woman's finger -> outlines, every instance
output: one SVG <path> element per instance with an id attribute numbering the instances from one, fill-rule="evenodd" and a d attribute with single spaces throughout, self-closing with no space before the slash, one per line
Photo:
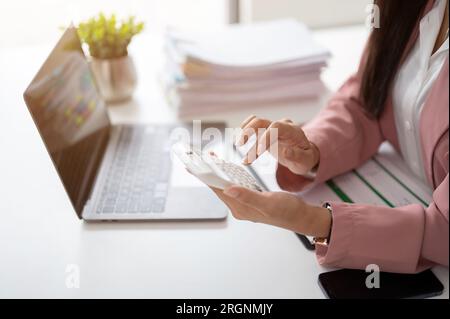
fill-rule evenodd
<path id="1" fill-rule="evenodd" d="M 247 188 L 235 186 L 231 186 L 226 188 L 225 187 L 223 194 L 245 205 L 256 209 L 261 212 L 266 212 L 264 211 L 270 210 L 273 205 L 272 201 L 270 199 L 270 193 L 263 193 L 254 191 Z"/>
<path id="2" fill-rule="evenodd" d="M 314 165 L 314 156 L 311 149 L 306 150 L 299 147 L 291 147 L 284 149 L 283 156 L 280 156 L 279 159 L 280 164 L 288 168 L 292 172 L 299 175 L 303 175 L 309 172 Z"/>
<path id="3" fill-rule="evenodd" d="M 246 124 L 242 129 L 243 129 L 239 138 L 236 144 L 237 146 L 241 146 L 247 143 L 248 139 L 252 136 L 258 132 L 258 129 L 264 129 L 268 127 L 271 123 L 271 121 L 259 118 L 254 118 Z"/>
<path id="4" fill-rule="evenodd" d="M 241 220 L 246 220 L 254 222 L 261 221 L 263 216 L 260 211 L 252 207 L 247 205 L 244 203 L 231 199 L 229 202 L 230 211 L 235 218 Z"/>
<path id="5" fill-rule="evenodd" d="M 225 202 L 225 201 L 229 199 L 226 195 L 223 194 L 223 190 L 213 187 L 210 187 L 210 188 L 221 200 Z"/>
<path id="6" fill-rule="evenodd" d="M 257 142 L 257 155 L 259 156 L 269 149 L 271 145 L 275 144 L 279 139 L 281 137 L 286 134 L 287 131 L 292 130 L 292 126 L 288 123 L 283 120 L 281 121 L 276 121 L 271 124 L 260 137 Z"/>
<path id="7" fill-rule="evenodd" d="M 291 124 L 283 121 L 276 121 L 271 123 L 267 129 L 265 129 L 263 133 L 257 135 L 257 139 L 254 145 L 250 148 L 245 157 L 242 164 L 248 165 L 252 163 L 261 155 L 277 142 L 280 136 L 286 135 L 286 131 L 293 129 Z"/>
<path id="8" fill-rule="evenodd" d="M 257 117 L 254 115 L 252 115 L 250 116 L 241 123 L 240 128 L 242 129 L 247 126 L 248 123 L 255 118 Z"/>
<path id="9" fill-rule="evenodd" d="M 224 194 L 223 190 L 211 187 L 210 187 L 213 191 L 222 201 L 228 207 L 232 214 L 236 219 L 243 220 L 257 221 L 261 219 L 259 215 L 260 215 L 259 211 L 258 211 L 253 208 L 248 206 L 244 203 L 239 202 L 231 197 Z"/>
<path id="10" fill-rule="evenodd" d="M 257 137 L 255 142 L 252 146 L 247 152 L 244 157 L 242 164 L 247 165 L 249 165 L 255 161 L 263 152 L 259 153 L 259 148 L 262 147 L 266 148 L 265 146 L 261 146 L 259 141 L 261 140 L 261 135 L 262 137 L 266 133 L 268 129 L 263 129 L 263 131 L 259 130 L 256 134 Z"/>

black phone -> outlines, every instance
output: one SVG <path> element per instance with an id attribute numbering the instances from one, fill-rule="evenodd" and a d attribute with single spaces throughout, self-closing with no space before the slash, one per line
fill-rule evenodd
<path id="1" fill-rule="evenodd" d="M 306 236 L 301 234 L 295 233 L 302 243 L 307 250 L 311 250 L 311 251 L 315 250 L 315 244 L 311 242 L 309 238 Z"/>
<path id="2" fill-rule="evenodd" d="M 381 272 L 377 274 L 362 270 L 342 269 L 320 274 L 318 278 L 319 284 L 326 296 L 331 299 L 394 299 L 407 298 L 412 299 L 427 298 L 443 294 L 444 287 L 430 269 L 416 274 L 404 274 Z M 379 275 L 378 280 L 374 279 L 374 275 Z M 369 280 L 369 284 L 365 283 Z"/>

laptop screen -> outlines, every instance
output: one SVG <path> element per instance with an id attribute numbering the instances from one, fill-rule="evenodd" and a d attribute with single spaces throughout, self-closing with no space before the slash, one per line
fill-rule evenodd
<path id="1" fill-rule="evenodd" d="M 110 123 L 103 100 L 99 95 L 88 64 L 85 57 L 75 28 L 71 27 L 67 29 L 54 49 L 26 90 L 24 94 L 25 101 L 68 194 L 79 217 L 90 194 L 109 136 Z"/>

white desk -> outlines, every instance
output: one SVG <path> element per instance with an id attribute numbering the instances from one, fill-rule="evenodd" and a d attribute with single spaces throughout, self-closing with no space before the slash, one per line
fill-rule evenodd
<path id="1" fill-rule="evenodd" d="M 77 219 L 21 97 L 22 93 L 50 50 L 51 46 L 9 49 L 0 52 L 0 230 L 0 297 L 72 297 L 200 298 L 324 298 L 317 284 L 317 274 L 326 270 L 318 265 L 312 252 L 307 251 L 292 232 L 264 225 L 237 221 L 231 217 L 222 222 L 199 222 L 113 223 L 87 224 Z M 160 54 L 155 38 L 143 36 L 137 39 L 132 48 L 139 70 L 139 86 L 133 102 L 109 109 L 114 122 L 168 122 L 174 120 L 174 115 L 166 106 L 155 80 L 155 72 L 159 66 Z M 317 38 L 331 49 L 334 55 L 330 68 L 323 76 L 330 89 L 334 89 L 356 68 L 367 30 L 361 27 L 350 27 L 341 29 L 317 31 Z M 250 112 L 274 119 L 286 116 L 301 122 L 310 118 L 319 110 L 319 105 L 299 105 L 282 108 L 267 108 L 230 114 L 218 114 L 205 118 L 226 120 L 229 125 L 235 125 Z M 66 266 L 74 263 L 80 268 L 80 289 L 66 288 Z M 446 285 L 444 297 L 448 299 L 448 268 L 438 267 L 434 271 Z"/>

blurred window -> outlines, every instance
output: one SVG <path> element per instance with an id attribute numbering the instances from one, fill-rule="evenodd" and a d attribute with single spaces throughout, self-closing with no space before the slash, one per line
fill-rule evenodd
<path id="1" fill-rule="evenodd" d="M 106 14 L 116 13 L 118 18 L 130 15 L 136 15 L 138 19 L 145 20 L 147 31 L 154 30 L 161 30 L 168 25 L 192 29 L 201 29 L 219 27 L 229 22 L 231 16 L 230 9 L 230 0 L 0 0 L 0 47 L 5 47 L 51 43 L 61 35 L 60 27 L 66 26 L 72 21 L 77 22 L 81 19 L 85 19 L 102 11 Z"/>

